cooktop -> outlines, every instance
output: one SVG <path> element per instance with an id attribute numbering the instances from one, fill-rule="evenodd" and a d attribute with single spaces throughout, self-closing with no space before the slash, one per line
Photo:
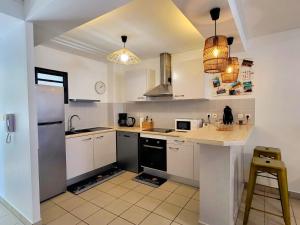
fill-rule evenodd
<path id="1" fill-rule="evenodd" d="M 164 128 L 154 128 L 150 130 L 146 130 L 148 131 L 153 132 L 165 133 L 169 133 L 174 131 L 174 129 Z"/>

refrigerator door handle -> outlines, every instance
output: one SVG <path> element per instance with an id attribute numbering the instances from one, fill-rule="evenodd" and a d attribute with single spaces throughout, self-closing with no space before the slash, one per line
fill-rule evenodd
<path id="1" fill-rule="evenodd" d="M 64 122 L 62 121 L 56 121 L 54 122 L 48 122 L 38 123 L 38 126 L 44 126 L 57 124 L 61 124 Z"/>

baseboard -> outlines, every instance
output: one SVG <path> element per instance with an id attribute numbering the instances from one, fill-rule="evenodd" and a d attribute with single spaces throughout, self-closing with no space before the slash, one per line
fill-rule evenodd
<path id="1" fill-rule="evenodd" d="M 22 215 L 22 213 L 21 213 L 16 209 L 9 204 L 6 200 L 1 197 L 0 198 L 0 203 L 1 203 L 13 214 L 25 225 L 42 225 L 42 221 L 39 221 L 35 223 L 30 222 L 27 218 Z"/>

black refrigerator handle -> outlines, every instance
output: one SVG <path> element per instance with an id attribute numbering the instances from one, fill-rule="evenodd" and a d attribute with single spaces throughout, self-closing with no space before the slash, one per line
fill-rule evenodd
<path id="1" fill-rule="evenodd" d="M 38 123 L 38 126 L 44 126 L 48 125 L 61 124 L 64 122 L 62 121 L 56 121 L 54 122 L 48 122 Z"/>

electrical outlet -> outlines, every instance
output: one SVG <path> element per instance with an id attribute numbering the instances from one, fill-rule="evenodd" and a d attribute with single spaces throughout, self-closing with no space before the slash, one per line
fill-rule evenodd
<path id="1" fill-rule="evenodd" d="M 248 119 L 248 121 L 251 117 L 251 115 L 249 114 L 245 114 L 246 119 Z"/>
<path id="2" fill-rule="evenodd" d="M 212 116 L 213 119 L 217 119 L 217 117 L 218 117 L 216 113 L 213 113 Z"/>
<path id="3" fill-rule="evenodd" d="M 211 119 L 212 117 L 212 113 L 207 113 L 207 118 Z"/>
<path id="4" fill-rule="evenodd" d="M 244 118 L 244 114 L 240 113 L 237 115 L 237 116 L 239 120 L 243 120 Z"/>

